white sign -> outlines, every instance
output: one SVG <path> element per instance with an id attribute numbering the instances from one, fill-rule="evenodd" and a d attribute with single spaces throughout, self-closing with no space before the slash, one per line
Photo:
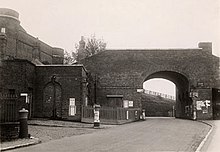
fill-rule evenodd
<path id="1" fill-rule="evenodd" d="M 127 100 L 123 100 L 123 106 L 124 108 L 128 108 L 129 106 L 129 101 Z"/>
<path id="2" fill-rule="evenodd" d="M 94 122 L 100 122 L 99 115 L 99 111 L 95 111 L 94 109 Z"/>
<path id="3" fill-rule="evenodd" d="M 75 99 L 76 98 L 69 98 L 69 114 L 70 116 L 74 116 L 76 113 Z"/>
<path id="4" fill-rule="evenodd" d="M 25 96 L 25 99 L 26 103 L 29 103 L 29 98 L 28 93 L 21 93 L 20 96 Z"/>
<path id="5" fill-rule="evenodd" d="M 196 104 L 197 110 L 202 110 L 203 106 L 204 108 L 208 108 L 210 105 L 210 100 L 207 100 L 203 101 L 197 101 Z"/>
<path id="6" fill-rule="evenodd" d="M 133 107 L 133 101 L 129 101 L 129 107 Z"/>
<path id="7" fill-rule="evenodd" d="M 204 101 L 197 101 L 196 104 L 197 110 L 202 110 L 202 106 L 203 108 L 205 106 L 203 102 Z"/>
<path id="8" fill-rule="evenodd" d="M 76 113 L 76 106 L 70 106 L 69 110 L 69 114 L 70 116 L 74 116 Z"/>
<path id="9" fill-rule="evenodd" d="M 137 89 L 138 94 L 139 93 L 144 92 L 144 89 Z"/>
<path id="10" fill-rule="evenodd" d="M 75 98 L 69 98 L 70 104 L 70 106 L 75 106 Z"/>

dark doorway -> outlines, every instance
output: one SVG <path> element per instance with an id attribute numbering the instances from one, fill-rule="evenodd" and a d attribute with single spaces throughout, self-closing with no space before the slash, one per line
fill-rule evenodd
<path id="1" fill-rule="evenodd" d="M 56 119 L 61 118 L 62 105 L 61 102 L 61 87 L 59 83 L 53 81 L 53 82 L 48 83 L 44 89 L 43 100 L 43 113 L 44 117 Z"/>
<path id="2" fill-rule="evenodd" d="M 220 120 L 220 89 L 213 88 L 212 91 L 212 96 L 213 110 L 213 119 L 215 119 Z"/>

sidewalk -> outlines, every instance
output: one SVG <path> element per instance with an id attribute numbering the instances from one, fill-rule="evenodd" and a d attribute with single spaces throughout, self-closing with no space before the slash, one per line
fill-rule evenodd
<path id="1" fill-rule="evenodd" d="M 205 152 L 219 152 L 220 150 L 220 143 L 219 145 L 220 137 L 220 120 L 212 120 L 208 121 L 203 121 L 213 126 L 212 129 L 213 127 L 212 131 L 208 137 L 205 143 L 201 149 L 200 151 Z"/>
<path id="2" fill-rule="evenodd" d="M 77 135 L 88 134 L 96 131 L 98 130 L 93 128 L 93 124 L 82 123 L 78 122 L 62 121 L 58 120 L 38 119 L 34 120 L 28 120 L 28 130 L 32 137 L 29 139 L 20 139 L 4 142 L 1 143 L 0 147 L 0 151 L 4 151 L 17 148 L 22 147 L 33 145 L 43 142 L 43 143 L 49 141 Z M 112 127 L 116 125 L 101 125 L 100 129 L 106 129 Z"/>
<path id="3" fill-rule="evenodd" d="M 19 139 L 10 141 L 2 142 L 0 146 L 0 151 L 4 151 L 13 149 L 18 148 L 24 147 L 37 144 L 41 142 L 40 141 L 38 138 L 31 137 L 30 139 Z"/>

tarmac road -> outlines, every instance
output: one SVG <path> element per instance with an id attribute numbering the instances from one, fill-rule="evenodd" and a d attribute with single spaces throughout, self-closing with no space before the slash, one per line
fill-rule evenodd
<path id="1" fill-rule="evenodd" d="M 68 151 L 77 152 L 103 152 L 107 151 L 112 152 L 135 152 L 158 151 L 195 151 L 201 142 L 208 132 L 211 126 L 198 122 L 189 120 L 176 119 L 172 118 L 147 118 L 146 121 L 131 123 L 115 127 L 108 129 L 99 129 L 101 130 L 90 134 L 86 134 L 77 136 L 67 137 L 58 140 L 54 140 L 49 142 L 36 145 L 17 149 L 10 151 L 17 152 L 70 152 Z"/>

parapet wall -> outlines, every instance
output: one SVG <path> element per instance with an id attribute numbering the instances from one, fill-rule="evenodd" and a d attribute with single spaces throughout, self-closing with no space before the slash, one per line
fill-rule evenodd
<path id="1" fill-rule="evenodd" d="M 26 32 L 20 24 L 19 17 L 19 13 L 13 10 L 5 8 L 0 8 L 0 29 L 1 33 L 3 30 L 5 37 L 5 39 L 1 39 L 0 42 L 6 44 L 3 52 L 4 56 L 4 59 L 26 59 L 30 61 L 32 61 L 36 59 L 43 63 L 48 64 L 53 64 L 53 60 L 57 62 L 54 64 L 63 64 L 63 59 L 64 53 L 63 49 L 54 48 L 38 39 L 32 36 Z M 59 60 L 54 60 L 53 57 L 54 55 L 59 56 Z"/>
<path id="2" fill-rule="evenodd" d="M 0 17 L 5 17 L 12 18 L 18 21 L 19 21 L 19 13 L 14 10 L 6 8 L 0 8 Z"/>

